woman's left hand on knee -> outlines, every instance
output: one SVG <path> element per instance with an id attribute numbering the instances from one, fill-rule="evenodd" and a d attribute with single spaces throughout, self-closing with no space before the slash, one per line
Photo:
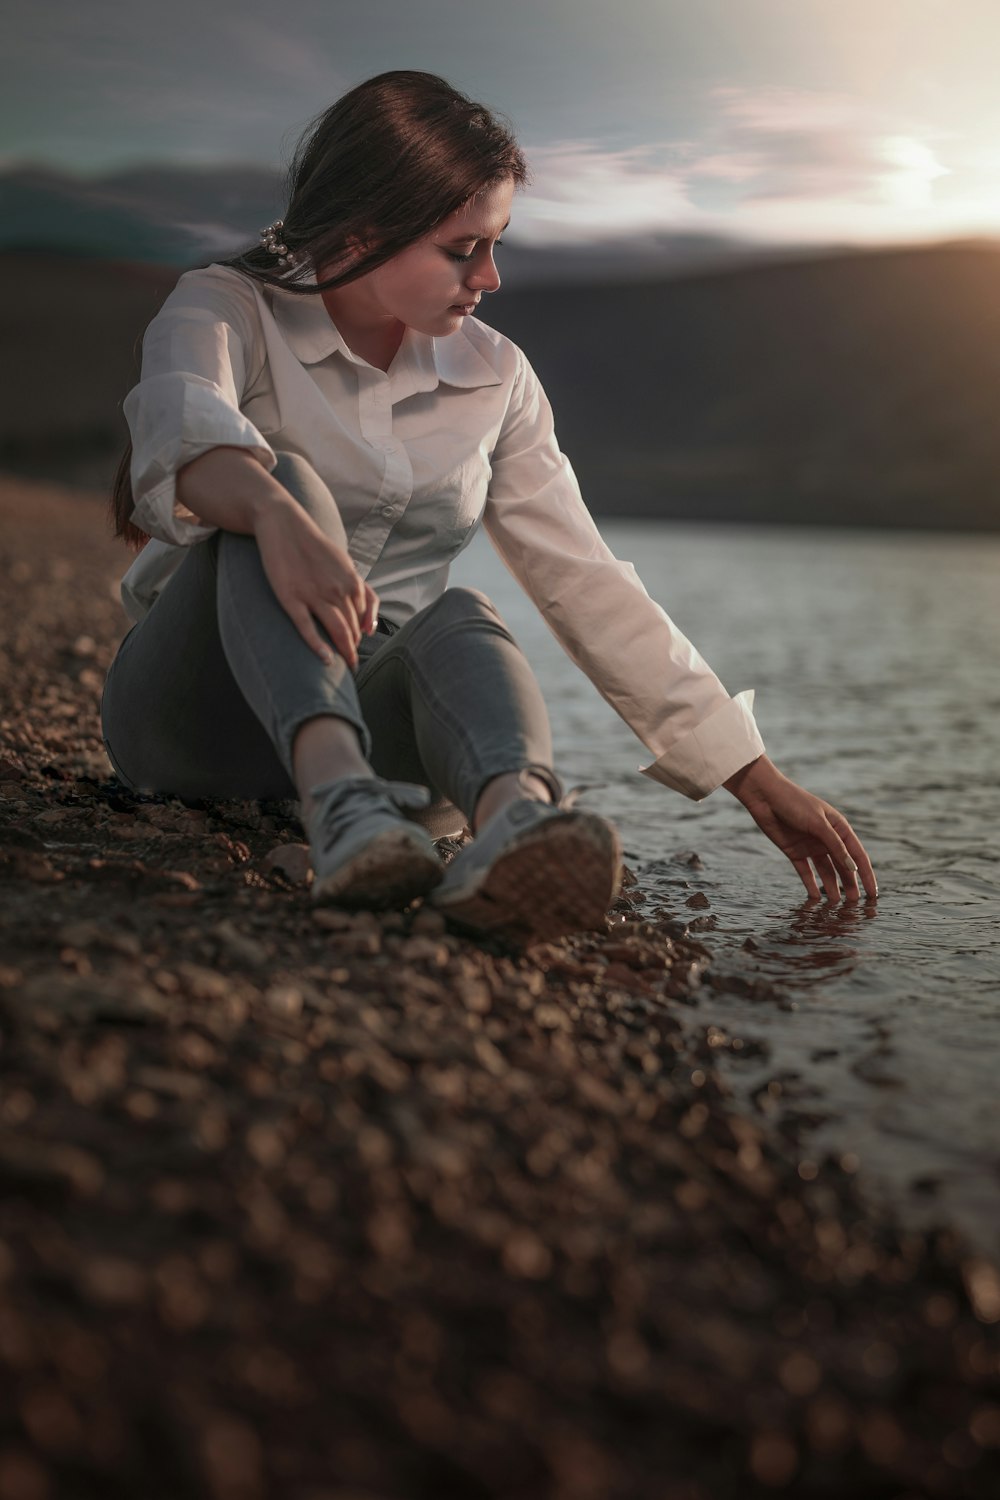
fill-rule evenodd
<path id="1" fill-rule="evenodd" d="M 289 498 L 289 505 L 266 508 L 257 519 L 255 533 L 264 569 L 274 593 L 310 648 L 325 662 L 332 661 L 330 649 L 319 630 L 324 629 L 332 644 L 353 669 L 358 665 L 357 646 L 362 634 L 371 634 L 377 622 L 378 597 L 359 575 L 347 551 L 329 539 L 303 510 Z"/>

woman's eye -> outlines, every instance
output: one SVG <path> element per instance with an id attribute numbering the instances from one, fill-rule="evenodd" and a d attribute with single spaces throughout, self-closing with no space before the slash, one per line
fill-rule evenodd
<path id="1" fill-rule="evenodd" d="M 463 254 L 455 252 L 447 252 L 452 260 L 462 263 L 467 263 L 472 260 L 474 252 Z M 494 242 L 495 246 L 500 246 L 504 243 L 502 239 L 498 239 Z"/>

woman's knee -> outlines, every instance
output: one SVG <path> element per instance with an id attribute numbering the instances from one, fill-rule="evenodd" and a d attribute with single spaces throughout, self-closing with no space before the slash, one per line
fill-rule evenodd
<path id="1" fill-rule="evenodd" d="M 286 452 L 278 452 L 272 475 L 317 523 L 326 535 L 345 548 L 347 544 L 346 533 L 339 510 L 329 489 L 311 464 L 302 455 Z"/>
<path id="2" fill-rule="evenodd" d="M 508 628 L 492 601 L 477 589 L 456 585 L 446 590 L 431 604 L 423 609 L 407 626 L 405 643 L 412 652 L 432 651 L 440 642 L 448 642 L 450 651 L 460 642 L 467 641 L 478 649 L 483 645 L 502 641 L 505 646 L 515 644 Z"/>
<path id="3" fill-rule="evenodd" d="M 451 622 L 487 620 L 492 624 L 505 625 L 491 599 L 479 590 L 464 586 L 455 586 L 445 590 L 426 613 L 440 620 L 444 618 Z"/>

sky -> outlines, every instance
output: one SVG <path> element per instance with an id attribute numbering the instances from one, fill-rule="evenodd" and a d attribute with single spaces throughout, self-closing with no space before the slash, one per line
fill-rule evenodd
<path id="1" fill-rule="evenodd" d="M 0 76 L 0 169 L 28 162 L 91 175 L 146 161 L 284 166 L 303 126 L 346 88 L 377 72 L 402 66 L 431 70 L 512 119 L 532 165 L 534 183 L 520 198 L 509 238 L 536 245 L 682 232 L 721 234 L 768 242 L 890 242 L 1000 233 L 1000 91 L 995 84 L 1000 42 L 1000 0 L 323 0 L 7 0 Z"/>

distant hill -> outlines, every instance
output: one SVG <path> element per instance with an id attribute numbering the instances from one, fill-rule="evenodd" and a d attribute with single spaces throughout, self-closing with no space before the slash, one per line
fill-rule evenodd
<path id="1" fill-rule="evenodd" d="M 850 524 L 997 529 L 1000 520 L 1000 246 L 972 244 L 879 251 L 755 266 L 640 285 L 603 284 L 563 291 L 529 288 L 491 302 L 488 319 L 526 349 L 552 398 L 562 447 L 572 455 L 594 509 L 611 514 Z"/>
<path id="2" fill-rule="evenodd" d="M 4 400 L 0 409 L 0 466 L 42 477 L 97 484 L 107 484 L 128 434 L 120 408 L 124 396 L 138 378 L 141 334 L 176 281 L 177 270 L 48 254 L 0 254 L 0 349 L 6 376 Z"/>
<path id="3" fill-rule="evenodd" d="M 83 177 L 45 167 L 21 165 L 0 172 L 0 252 L 38 251 L 178 267 L 228 257 L 256 239 L 261 227 L 281 215 L 285 198 L 280 174 L 255 167 L 203 167 L 150 164 L 96 177 Z M 506 239 L 502 254 L 503 274 L 507 285 L 648 277 L 789 254 L 718 235 L 692 232 L 631 234 L 625 240 L 536 247 L 517 242 L 516 231 Z"/>
<path id="4" fill-rule="evenodd" d="M 637 282 L 609 280 L 507 289 L 489 303 L 487 320 L 521 344 L 542 376 L 557 415 L 557 429 L 595 512 L 606 515 L 775 522 L 996 529 L 1000 521 L 1000 248 L 971 244 L 839 255 L 755 265 Z M 6 371 L 16 371 L 0 414 L 0 464 L 49 476 L 105 483 L 124 435 L 119 403 L 137 375 L 137 339 L 176 278 L 176 269 L 40 254 L 0 254 L 0 334 Z"/>
<path id="5" fill-rule="evenodd" d="M 52 252 L 131 262 L 183 266 L 237 251 L 281 212 L 281 183 L 276 174 L 257 168 L 200 169 L 148 166 L 88 179 L 42 167 L 21 166 L 0 174 L 0 250 Z"/>

